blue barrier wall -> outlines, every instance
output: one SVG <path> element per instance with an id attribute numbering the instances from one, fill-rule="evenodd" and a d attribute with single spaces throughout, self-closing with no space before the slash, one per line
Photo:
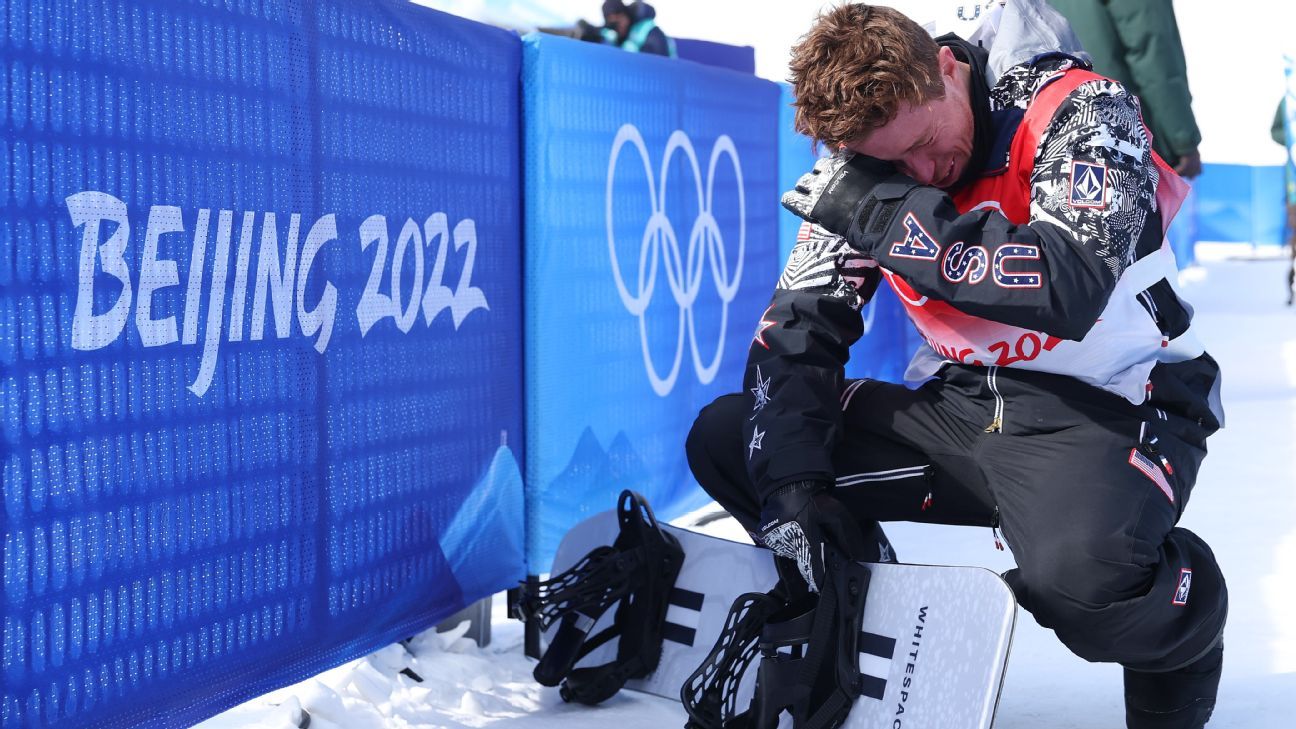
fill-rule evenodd
<path id="1" fill-rule="evenodd" d="M 810 171 L 819 157 L 816 149 L 808 137 L 798 134 L 795 130 L 795 110 L 793 106 L 794 98 L 789 84 L 784 83 L 780 85 L 780 95 L 778 117 L 779 163 L 779 195 L 793 188 L 800 177 Z M 779 266 L 785 265 L 795 244 L 802 219 L 779 205 L 778 210 L 779 232 Z"/>
<path id="2" fill-rule="evenodd" d="M 679 38 L 674 38 L 678 57 L 685 60 L 728 69 L 747 74 L 755 74 L 755 52 L 752 46 L 736 46 L 703 40 Z"/>
<path id="3" fill-rule="evenodd" d="M 740 386 L 747 346 L 777 277 L 777 86 L 748 75 L 546 36 L 524 38 L 525 187 L 528 549 L 530 570 L 547 572 L 554 547 L 567 528 L 589 514 L 611 508 L 621 488 L 640 489 L 664 519 L 706 503 L 685 462 L 683 442 L 700 406 Z"/>
<path id="4" fill-rule="evenodd" d="M 1199 230 L 1198 209 L 1198 198 L 1195 188 L 1190 188 L 1189 193 L 1167 231 L 1166 236 L 1175 255 L 1177 266 L 1181 270 L 1195 263 L 1195 245 L 1198 239 Z"/>
<path id="5" fill-rule="evenodd" d="M 1241 242 L 1262 245 L 1279 245 L 1283 243 L 1282 230 L 1285 219 L 1285 188 L 1283 167 L 1278 165 L 1268 166 L 1211 163 L 1203 165 L 1203 173 L 1192 182 L 1195 203 L 1185 205 L 1185 212 L 1191 215 L 1196 227 L 1196 240 L 1218 242 Z"/>
<path id="6" fill-rule="evenodd" d="M 667 519 L 704 502 L 684 463 L 683 440 L 698 408 L 739 385 L 748 343 L 799 225 L 775 201 L 815 160 L 775 85 L 741 74 L 549 37 L 528 38 L 524 52 L 513 35 L 393 0 L 175 0 L 11 0 L 0 9 L 0 451 L 4 592 L 1 726 L 181 726 L 410 634 L 548 564 L 555 543 L 573 522 L 610 506 L 621 487 L 640 489 Z M 1181 255 L 1195 239 L 1276 243 L 1282 218 L 1280 169 L 1208 165 L 1171 238 Z M 919 339 L 886 286 L 863 312 L 867 335 L 853 350 L 847 374 L 897 380 Z M 521 183 L 525 165 L 527 246 L 523 276 Z M 525 68 L 525 127 L 518 84 Z M 527 419 L 522 421 L 524 339 Z"/>
<path id="7" fill-rule="evenodd" d="M 126 0 L 5 2 L 0 103 L 4 195 L 0 202 L 0 458 L 3 469 L 4 640 L 0 725 L 18 726 L 185 726 L 227 707 L 400 639 L 523 576 L 521 478 L 519 43 L 513 35 L 393 0 L 138 3 Z"/>

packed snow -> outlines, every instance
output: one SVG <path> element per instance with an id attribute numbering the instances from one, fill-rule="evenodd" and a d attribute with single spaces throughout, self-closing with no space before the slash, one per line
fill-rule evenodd
<path id="1" fill-rule="evenodd" d="M 1296 309 L 1285 306 L 1286 259 L 1245 246 L 1198 246 L 1201 265 L 1186 270 L 1180 279 L 1208 348 L 1223 367 L 1227 428 L 1214 436 L 1182 524 L 1207 538 L 1224 568 L 1231 592 L 1231 612 L 1225 640 L 1225 671 L 1212 729 L 1286 729 L 1296 723 L 1296 442 Z M 542 688 L 530 677 L 535 662 L 523 656 L 523 626 L 506 617 L 501 595 L 494 600 L 493 641 L 483 649 L 464 636 L 467 624 L 445 633 L 430 631 L 304 682 L 265 695 L 200 724 L 201 729 L 286 729 L 303 726 L 308 712 L 310 729 L 498 728 L 537 727 L 644 729 L 684 725 L 685 715 L 679 703 L 625 690 L 597 708 L 564 704 L 555 689 Z M 1120 667 L 1108 664 L 1089 664 L 1069 653 L 1052 635 L 1021 613 L 996 724 L 997 729 L 1111 729 L 1124 726 Z M 988 529 L 897 524 L 886 527 L 903 562 L 978 565 L 1001 571 L 1011 567 L 1011 555 L 997 550 Z M 738 540 L 747 538 L 731 519 L 721 519 L 701 529 Z M 691 526 L 705 510 L 676 521 Z"/>

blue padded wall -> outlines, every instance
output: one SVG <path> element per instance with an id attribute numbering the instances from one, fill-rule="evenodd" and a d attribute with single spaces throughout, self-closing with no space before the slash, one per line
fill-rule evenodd
<path id="1" fill-rule="evenodd" d="M 752 46 L 736 46 L 703 40 L 679 38 L 674 38 L 678 58 L 717 67 L 725 68 L 747 74 L 755 74 L 755 52 Z"/>
<path id="2" fill-rule="evenodd" d="M 1219 242 L 1241 242 L 1259 245 L 1279 245 L 1284 242 L 1282 234 L 1285 218 L 1284 168 L 1280 165 L 1256 166 L 1233 164 L 1211 163 L 1203 165 L 1203 174 L 1193 180 L 1194 205 L 1185 204 L 1185 212 L 1192 216 L 1196 226 L 1196 240 Z"/>
<path id="3" fill-rule="evenodd" d="M 523 576 L 521 475 L 520 46 L 514 35 L 393 0 L 222 0 L 146 3 L 123 0 L 7 0 L 0 9 L 0 375 L 4 621 L 0 725 L 19 726 L 187 726 L 226 707 L 398 640 Z"/>
<path id="4" fill-rule="evenodd" d="M 647 496 L 661 518 L 669 518 L 707 502 L 688 470 L 682 445 L 698 410 L 717 396 L 740 388 L 747 347 L 777 278 L 777 86 L 752 76 L 553 37 L 532 35 L 523 39 L 524 124 L 527 177 L 525 186 L 528 558 L 532 572 L 547 572 L 554 548 L 566 529 L 589 514 L 611 508 L 621 488 L 635 488 Z"/>
<path id="5" fill-rule="evenodd" d="M 816 148 L 809 138 L 795 132 L 795 117 L 794 98 L 789 84 L 781 83 L 778 117 L 779 163 L 779 195 L 793 188 L 800 177 L 811 170 L 824 148 Z M 778 209 L 779 233 L 779 266 L 785 265 L 796 241 L 802 220 L 779 204 Z"/>
<path id="6" fill-rule="evenodd" d="M 1177 267 L 1181 270 L 1195 263 L 1195 244 L 1198 239 L 1198 197 L 1195 188 L 1190 188 L 1189 193 L 1165 234 L 1176 258 Z"/>

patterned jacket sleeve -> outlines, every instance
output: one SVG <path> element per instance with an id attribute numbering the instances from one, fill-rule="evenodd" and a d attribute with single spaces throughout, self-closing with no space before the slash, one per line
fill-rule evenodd
<path id="1" fill-rule="evenodd" d="M 1138 101 L 1117 83 L 1102 79 L 1081 84 L 1062 104 L 1041 137 L 1031 176 L 1030 219 L 1026 225 L 1012 225 L 998 210 L 982 209 L 959 215 L 947 193 L 932 187 L 916 186 L 906 193 L 893 222 L 864 245 L 863 251 L 900 276 L 920 294 L 944 301 L 968 314 L 1073 340 L 1081 340 L 1098 319 L 1124 269 L 1141 253 L 1160 247 L 1162 231 L 1154 197 L 1160 175 L 1152 160 L 1149 139 L 1140 119 Z"/>
<path id="2" fill-rule="evenodd" d="M 880 275 L 875 263 L 849 247 L 843 239 L 805 222 L 770 304 L 759 321 L 750 348 L 743 386 L 751 393 L 752 411 L 742 424 L 750 475 L 762 498 L 786 483 L 808 479 L 833 481 L 831 453 L 838 439 L 842 415 L 838 405 L 849 348 L 862 334 L 863 327 L 860 309 L 876 288 Z"/>

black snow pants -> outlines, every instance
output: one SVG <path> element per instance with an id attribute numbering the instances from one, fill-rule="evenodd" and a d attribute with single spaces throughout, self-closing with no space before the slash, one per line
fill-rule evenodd
<path id="1" fill-rule="evenodd" d="M 862 521 L 904 521 L 999 527 L 1019 566 L 1005 574 L 1021 605 L 1077 655 L 1090 661 L 1115 662 L 1140 670 L 1165 671 L 1188 664 L 1211 647 L 1222 632 L 1227 610 L 1227 591 L 1220 569 L 1208 545 L 1191 531 L 1177 527 L 1205 452 L 1204 431 L 1196 422 L 1128 401 L 1070 378 L 1020 370 L 952 365 L 919 389 L 873 380 L 849 381 L 842 395 L 844 437 L 834 450 L 835 494 Z M 723 396 L 701 411 L 688 437 L 687 452 L 692 471 L 702 487 L 750 532 L 756 531 L 760 505 L 747 471 L 741 423 L 753 410 L 749 393 Z"/>

